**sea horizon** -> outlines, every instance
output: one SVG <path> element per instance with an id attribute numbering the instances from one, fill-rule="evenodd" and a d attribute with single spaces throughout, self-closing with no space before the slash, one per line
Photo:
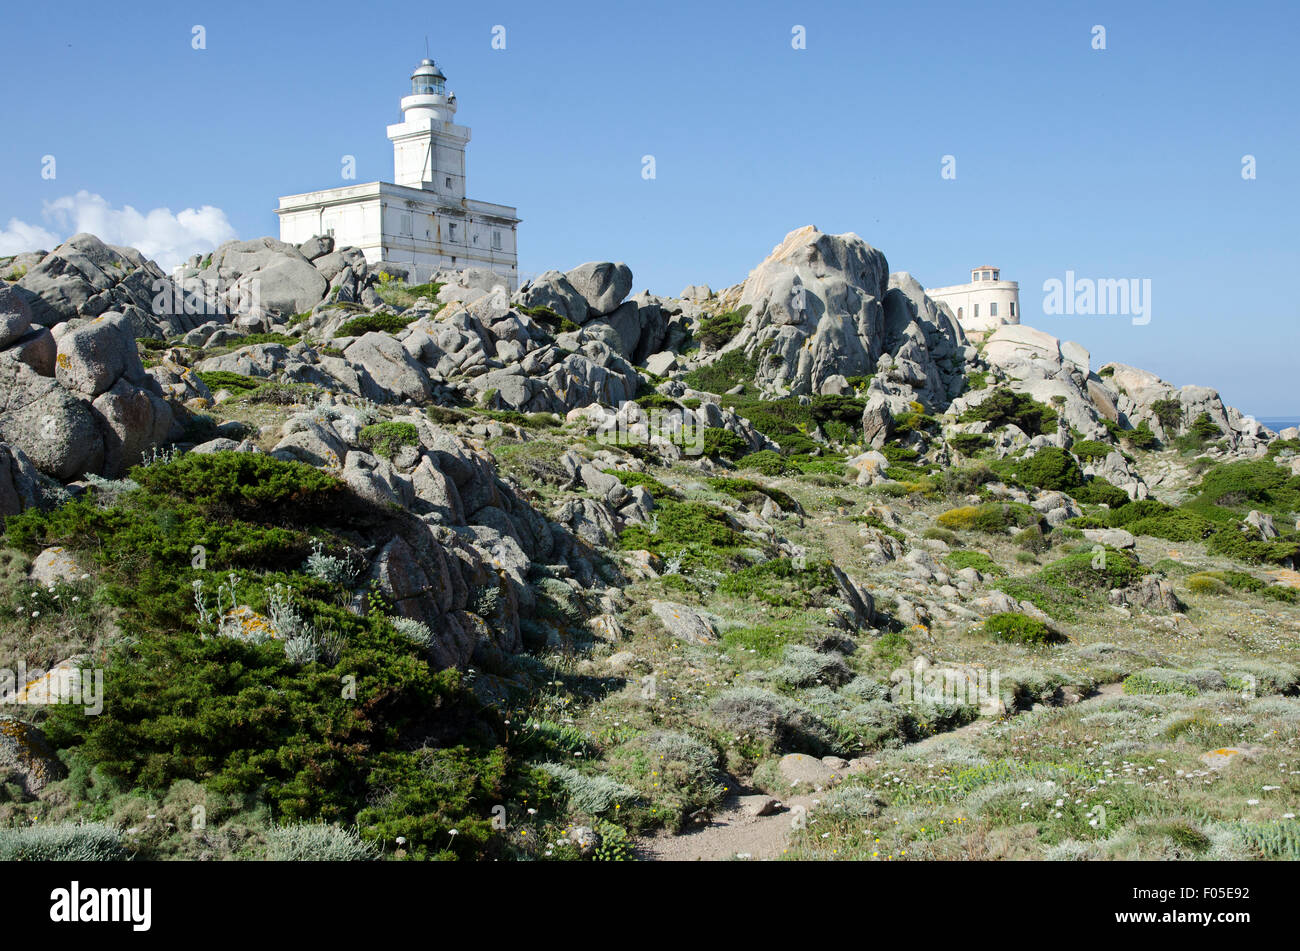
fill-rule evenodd
<path id="1" fill-rule="evenodd" d="M 1291 414 L 1293 415 L 1275 416 L 1256 416 L 1255 419 L 1265 427 L 1274 432 L 1278 432 L 1285 428 L 1294 427 L 1300 427 L 1300 414 Z"/>

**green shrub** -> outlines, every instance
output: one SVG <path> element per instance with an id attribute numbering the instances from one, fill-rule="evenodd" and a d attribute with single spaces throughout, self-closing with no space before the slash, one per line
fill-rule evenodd
<path id="1" fill-rule="evenodd" d="M 581 813 L 593 816 L 599 815 L 612 809 L 617 805 L 624 805 L 635 801 L 638 795 L 635 789 L 604 776 L 584 774 L 575 769 L 556 763 L 543 763 L 539 768 L 559 782 L 567 795 L 571 807 Z"/>
<path id="2" fill-rule="evenodd" d="M 902 440 L 914 432 L 929 433 L 936 433 L 939 428 L 938 420 L 922 412 L 912 411 L 893 416 L 893 429 L 890 435 L 891 439 Z M 861 407 L 858 412 L 856 421 L 860 421 L 865 404 L 859 401 Z"/>
<path id="3" fill-rule="evenodd" d="M 1032 525 L 1015 534 L 1013 540 L 1017 546 L 1023 550 L 1038 554 L 1047 550 L 1050 546 L 1050 542 L 1039 525 Z"/>
<path id="4" fill-rule="evenodd" d="M 356 830 L 322 823 L 297 823 L 272 827 L 266 832 L 267 846 L 266 859 L 273 861 L 331 861 L 340 862 L 369 861 L 378 857 L 379 851 L 374 845 L 363 841 Z"/>
<path id="5" fill-rule="evenodd" d="M 147 490 L 186 499 L 200 506 L 209 506 L 227 511 L 236 507 L 283 510 L 290 507 L 300 510 L 331 505 L 346 490 L 339 480 L 307 464 L 283 461 L 267 454 L 223 451 L 214 453 L 188 454 L 168 463 L 134 468 L 129 473 L 131 479 Z"/>
<path id="6" fill-rule="evenodd" d="M 715 477 L 707 480 L 707 484 L 712 488 L 749 504 L 761 504 L 762 498 L 769 498 L 784 510 L 796 509 L 799 505 L 790 495 L 778 489 L 768 487 L 748 479 L 729 477 Z"/>
<path id="7" fill-rule="evenodd" d="M 1268 585 L 1259 592 L 1267 598 L 1278 601 L 1283 603 L 1294 604 L 1300 603 L 1300 590 L 1293 587 L 1289 587 L 1281 585 Z"/>
<path id="8" fill-rule="evenodd" d="M 1109 444 L 1098 440 L 1084 440 L 1073 443 L 1070 448 L 1071 452 L 1080 459 L 1087 461 L 1093 461 L 1104 460 L 1115 448 Z"/>
<path id="9" fill-rule="evenodd" d="M 987 435 L 976 433 L 961 433 L 948 438 L 947 442 L 951 447 L 964 456 L 971 456 L 992 446 L 992 439 Z"/>
<path id="10" fill-rule="evenodd" d="M 703 319 L 696 337 L 702 344 L 712 349 L 719 349 L 732 340 L 740 330 L 750 309 L 748 304 L 735 311 L 730 311 Z"/>
<path id="11" fill-rule="evenodd" d="M 704 430 L 703 446 L 705 455 L 736 460 L 748 452 L 748 444 L 741 436 L 727 429 L 715 427 L 709 427 Z"/>
<path id="12" fill-rule="evenodd" d="M 1084 476 L 1076 460 L 1068 451 L 1051 446 L 1041 448 L 1031 456 L 1024 458 L 1013 465 L 1012 470 L 1017 481 L 1024 485 L 1059 491 L 1068 491 L 1084 484 Z"/>
<path id="13" fill-rule="evenodd" d="M 941 513 L 935 521 L 944 528 L 962 531 L 976 530 L 988 533 L 1001 533 L 1010 528 L 1036 524 L 1040 516 L 1030 507 L 1022 503 L 989 502 L 976 506 L 963 506 Z"/>
<path id="14" fill-rule="evenodd" d="M 722 394 L 740 384 L 751 385 L 757 369 L 756 364 L 746 357 L 742 350 L 736 349 L 723 354 L 717 359 L 705 366 L 697 368 L 684 376 L 683 381 L 693 389 L 716 394 Z"/>
<path id="15" fill-rule="evenodd" d="M 503 749 L 483 751 L 464 746 L 404 751 L 386 751 L 373 757 L 362 795 L 371 800 L 356 816 L 362 837 L 369 842 L 391 846 L 399 836 L 407 840 L 403 848 L 416 859 L 464 857 L 475 858 L 485 855 L 495 834 L 486 804 L 508 801 L 511 782 L 508 756 Z M 519 783 L 535 796 L 537 787 L 558 786 L 551 776 L 543 774 L 534 779 L 527 773 L 530 783 Z"/>
<path id="16" fill-rule="evenodd" d="M 702 502 L 683 502 L 664 500 L 657 505 L 654 519 L 650 525 L 636 524 L 626 527 L 620 535 L 619 546 L 624 550 L 648 550 L 665 559 L 680 557 L 684 569 L 725 567 L 733 560 L 737 549 L 747 544 L 746 538 L 733 528 L 725 511 L 714 505 Z"/>
<path id="17" fill-rule="evenodd" d="M 1030 575 L 998 581 L 997 587 L 1018 600 L 1027 600 L 1054 618 L 1073 621 L 1081 609 L 1094 609 L 1111 588 L 1127 588 L 1139 582 L 1146 572 L 1134 555 L 1112 549 L 1107 549 L 1097 554 L 1087 551 L 1076 552 L 1052 562 Z"/>
<path id="18" fill-rule="evenodd" d="M 721 594 L 764 602 L 773 606 L 805 608 L 823 605 L 838 589 L 828 562 L 810 561 L 805 568 L 796 568 L 789 557 L 771 559 L 730 572 L 720 581 L 717 590 Z"/>
<path id="19" fill-rule="evenodd" d="M 1143 450 L 1153 450 L 1159 445 L 1159 441 L 1150 428 L 1148 421 L 1143 419 L 1135 429 L 1121 432 L 1120 438 L 1124 438 L 1135 448 Z"/>
<path id="20" fill-rule="evenodd" d="M 1093 476 L 1082 485 L 1070 492 L 1078 502 L 1086 504 L 1103 504 L 1113 509 L 1127 504 L 1130 500 L 1127 493 L 1104 478 L 1099 476 Z"/>
<path id="21" fill-rule="evenodd" d="M 241 374 L 227 371 L 199 371 L 195 373 L 201 381 L 214 393 L 224 389 L 229 391 L 236 395 L 241 395 L 256 389 L 262 385 L 265 381 Z"/>
<path id="22" fill-rule="evenodd" d="M 798 467 L 785 459 L 777 452 L 773 450 L 762 450 L 741 457 L 737 462 L 738 468 L 757 471 L 764 475 L 771 477 L 776 477 L 794 474 L 800 471 Z"/>
<path id="23" fill-rule="evenodd" d="M 580 329 L 579 325 L 567 318 L 559 315 L 552 309 L 543 305 L 532 307 L 517 307 L 516 309 L 540 323 L 553 334 L 567 333 L 574 332 Z"/>
<path id="24" fill-rule="evenodd" d="M 1032 645 L 1042 645 L 1061 642 L 1066 639 L 1058 633 L 1053 631 L 1040 620 L 1016 612 L 1001 612 L 986 618 L 983 625 L 985 633 L 997 640 Z"/>
<path id="25" fill-rule="evenodd" d="M 360 336 L 372 332 L 379 332 L 393 334 L 402 330 L 415 319 L 415 315 L 396 315 L 379 312 L 357 317 L 344 323 L 335 333 L 335 338 Z"/>
<path id="26" fill-rule="evenodd" d="M 130 855 L 120 831 L 106 824 L 65 822 L 57 824 L 44 824 L 0 829 L 0 862 L 19 861 L 49 862 L 54 861 L 121 861 L 129 859 Z"/>
<path id="27" fill-rule="evenodd" d="M 673 499 L 677 497 L 677 493 L 655 477 L 647 473 L 628 470 L 607 469 L 602 471 L 606 474 L 615 476 L 625 486 L 630 488 L 639 486 L 643 488 L 657 501 L 665 499 Z"/>
<path id="28" fill-rule="evenodd" d="M 1232 523 L 1249 508 L 1282 517 L 1300 511 L 1300 476 L 1291 476 L 1290 469 L 1279 467 L 1270 457 L 1215 465 L 1205 472 L 1194 490 L 1194 496 L 1183 506 L 1222 524 Z"/>
<path id="29" fill-rule="evenodd" d="M 383 458 L 391 459 L 402 446 L 416 446 L 420 445 L 418 429 L 414 424 L 406 422 L 394 422 L 390 421 L 372 424 L 361 429 L 358 435 L 358 442 L 360 446 Z"/>
<path id="30" fill-rule="evenodd" d="M 302 342 L 300 338 L 278 333 L 250 333 L 230 342 L 229 346 L 241 349 L 250 346 L 266 344 L 278 344 L 291 346 Z"/>
<path id="31" fill-rule="evenodd" d="M 1054 433 L 1057 429 L 1057 412 L 1025 395 L 1000 386 L 981 403 L 965 411 L 959 419 L 964 423 L 984 421 L 996 427 L 1013 424 L 1030 436 Z"/>
<path id="32" fill-rule="evenodd" d="M 946 555 L 944 560 L 946 565 L 954 572 L 967 568 L 974 568 L 983 574 L 1002 577 L 1006 574 L 1006 570 L 985 553 L 969 549 L 964 549 L 951 552 Z"/>
<path id="33" fill-rule="evenodd" d="M 1169 434 L 1176 434 L 1182 423 L 1184 414 L 1183 406 L 1177 398 L 1165 398 L 1153 402 L 1151 407 L 1153 416 L 1160 422 L 1162 428 Z"/>

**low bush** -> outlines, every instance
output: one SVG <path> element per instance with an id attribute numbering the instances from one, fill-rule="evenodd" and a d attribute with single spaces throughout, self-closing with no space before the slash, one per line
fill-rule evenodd
<path id="1" fill-rule="evenodd" d="M 1000 533 L 1012 528 L 1036 524 L 1040 516 L 1029 506 L 1022 503 L 989 502 L 976 506 L 963 506 L 941 513 L 936 520 L 943 528 L 961 531 L 980 531 L 988 533 Z"/>
<path id="2" fill-rule="evenodd" d="M 770 499 L 784 510 L 796 509 L 799 505 L 791 496 L 781 490 L 766 486 L 748 479 L 729 477 L 715 477 L 707 480 L 707 484 L 714 489 L 749 504 L 761 504 L 763 499 Z"/>
<path id="3" fill-rule="evenodd" d="M 66 822 L 0 829 L 0 862 L 19 861 L 49 862 L 54 861 L 123 861 L 131 857 L 119 830 L 103 823 L 81 823 Z"/>
<path id="4" fill-rule="evenodd" d="M 641 486 L 657 501 L 665 499 L 673 499 L 677 497 L 677 493 L 655 477 L 647 473 L 628 470 L 605 469 L 605 473 L 616 477 L 625 486 L 629 488 Z"/>
<path id="5" fill-rule="evenodd" d="M 415 315 L 398 315 L 379 312 L 357 317 L 342 324 L 335 333 L 335 338 L 354 337 L 373 332 L 393 334 L 402 330 L 415 319 Z"/>
<path id="6" fill-rule="evenodd" d="M 1082 485 L 1069 492 L 1079 503 L 1088 504 L 1106 505 L 1112 509 L 1128 503 L 1130 498 L 1127 493 L 1104 478 L 1099 476 L 1093 476 Z"/>
<path id="7" fill-rule="evenodd" d="M 738 385 L 752 386 L 757 369 L 756 364 L 747 357 L 741 349 L 726 352 L 709 364 L 694 370 L 684 376 L 683 380 L 690 388 L 710 393 L 722 394 Z"/>
<path id="8" fill-rule="evenodd" d="M 1070 451 L 1080 459 L 1087 461 L 1096 461 L 1103 460 L 1116 448 L 1109 444 L 1098 440 L 1083 440 L 1073 443 L 1070 447 Z"/>
<path id="9" fill-rule="evenodd" d="M 947 553 L 944 559 L 946 565 L 954 572 L 967 568 L 974 568 L 983 574 L 1002 577 L 1006 574 L 1006 570 L 994 561 L 990 556 L 983 552 L 967 549 Z"/>
<path id="10" fill-rule="evenodd" d="M 740 687 L 724 691 L 714 701 L 711 707 L 712 716 L 725 728 L 778 753 L 797 752 L 820 757 L 838 749 L 835 735 L 815 714 L 792 699 L 754 687 Z"/>
<path id="11" fill-rule="evenodd" d="M 1039 620 L 1016 612 L 1001 612 L 986 618 L 983 625 L 985 633 L 996 640 L 1031 645 L 1043 645 L 1062 642 L 1066 639 Z"/>
<path id="12" fill-rule="evenodd" d="M 1012 597 L 1030 602 L 1055 619 L 1076 620 L 1080 610 L 1095 608 L 1112 588 L 1125 588 L 1136 584 L 1147 572 L 1134 555 L 1112 549 L 1106 549 L 1095 554 L 1090 551 L 1075 552 L 1052 562 L 1030 575 L 1003 579 L 996 586 Z"/>
<path id="13" fill-rule="evenodd" d="M 1053 433 L 1057 431 L 1057 412 L 1023 394 L 1018 393 L 1001 386 L 976 406 L 966 410 L 960 417 L 961 422 L 986 422 L 996 427 L 1013 424 L 1030 436 Z"/>
<path id="14" fill-rule="evenodd" d="M 1024 485 L 1050 490 L 1069 491 L 1084 484 L 1084 476 L 1075 458 L 1066 450 L 1051 445 L 1040 449 L 1032 455 L 1018 461 L 1010 468 L 1016 480 Z"/>
<path id="15" fill-rule="evenodd" d="M 730 311 L 704 318 L 695 336 L 703 345 L 713 349 L 719 349 L 732 340 L 740 330 L 750 309 L 748 304 L 735 311 Z"/>
<path id="16" fill-rule="evenodd" d="M 619 546 L 625 550 L 646 549 L 665 559 L 681 558 L 683 569 L 727 567 L 734 560 L 736 549 L 748 544 L 744 536 L 734 529 L 725 511 L 714 505 L 702 502 L 681 502 L 666 500 L 658 504 L 652 524 L 633 524 L 624 529 L 619 538 Z"/>
<path id="17" fill-rule="evenodd" d="M 406 422 L 390 422 L 373 423 L 361 429 L 358 435 L 358 442 L 360 446 L 383 458 L 391 459 L 402 446 L 416 446 L 420 445 L 418 429 L 414 424 Z"/>
<path id="18" fill-rule="evenodd" d="M 755 470 L 766 476 L 775 477 L 796 474 L 801 470 L 790 461 L 784 458 L 777 452 L 773 450 L 762 450 L 741 457 L 737 462 L 738 469 Z"/>
<path id="19" fill-rule="evenodd" d="M 711 457 L 717 457 L 734 460 L 739 458 L 748 452 L 748 445 L 741 436 L 727 429 L 714 427 L 704 429 L 703 438 L 703 446 L 704 454 Z"/>
<path id="20" fill-rule="evenodd" d="M 828 562 L 809 562 L 805 568 L 796 568 L 791 559 L 783 557 L 768 560 L 730 572 L 719 583 L 717 590 L 720 594 L 760 601 L 776 607 L 790 607 L 803 609 L 823 606 L 838 588 Z"/>
<path id="21" fill-rule="evenodd" d="M 241 374 L 227 371 L 197 371 L 196 375 L 208 388 L 211 392 L 216 393 L 221 390 L 227 390 L 236 395 L 240 395 L 253 391 L 266 381 Z"/>
<path id="22" fill-rule="evenodd" d="M 272 861 L 322 861 L 349 862 L 375 860 L 379 855 L 379 848 L 362 840 L 356 830 L 322 823 L 296 823 L 271 827 L 266 834 L 267 845 L 266 858 Z"/>
<path id="23" fill-rule="evenodd" d="M 976 433 L 963 433 L 947 438 L 948 445 L 964 456 L 971 456 L 992 446 L 992 439 L 987 435 Z"/>

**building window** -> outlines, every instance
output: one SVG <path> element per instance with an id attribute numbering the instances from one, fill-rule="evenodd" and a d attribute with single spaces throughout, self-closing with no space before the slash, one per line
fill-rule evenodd
<path id="1" fill-rule="evenodd" d="M 457 225 L 454 223 L 449 223 L 448 230 L 449 241 L 454 242 L 457 240 Z"/>
<path id="2" fill-rule="evenodd" d="M 959 320 L 963 317 L 963 308 L 959 307 L 957 310 L 957 316 Z"/>
<path id="3" fill-rule="evenodd" d="M 978 318 L 979 316 L 979 305 L 974 303 L 973 308 L 973 317 Z"/>
<path id="4" fill-rule="evenodd" d="M 998 317 L 998 306 L 996 302 L 990 302 L 990 317 Z"/>
<path id="5" fill-rule="evenodd" d="M 494 250 L 502 250 L 502 232 L 498 229 L 494 229 L 492 236 L 492 246 Z"/>
<path id="6" fill-rule="evenodd" d="M 445 187 L 451 190 L 452 186 L 452 181 L 451 177 L 445 177 Z"/>
<path id="7" fill-rule="evenodd" d="M 400 234 L 409 236 L 413 234 L 413 218 L 411 214 L 400 214 Z"/>
<path id="8" fill-rule="evenodd" d="M 1010 316 L 1014 318 L 1016 315 L 1016 303 L 1011 301 L 1010 306 Z"/>

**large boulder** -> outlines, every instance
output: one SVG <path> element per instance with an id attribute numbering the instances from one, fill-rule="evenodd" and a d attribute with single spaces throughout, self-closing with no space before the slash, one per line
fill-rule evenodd
<path id="1" fill-rule="evenodd" d="M 31 307 L 33 319 L 38 324 L 50 326 L 80 315 L 96 316 L 108 310 L 130 311 L 133 318 L 144 325 L 156 324 L 153 303 L 160 289 L 171 283 L 157 265 L 132 248 L 107 245 L 93 234 L 79 233 L 60 245 L 27 271 L 17 284 Z"/>
<path id="2" fill-rule="evenodd" d="M 169 439 L 175 420 L 167 401 L 151 388 L 137 386 L 122 377 L 108 390 L 97 396 L 92 403 L 103 436 L 104 456 L 102 473 L 110 478 L 117 477 L 142 461 L 145 453 Z"/>
<path id="3" fill-rule="evenodd" d="M 1025 325 L 1013 324 L 1002 324 L 986 340 L 984 355 L 986 362 L 1002 369 L 1012 376 L 1023 377 L 1025 364 L 1040 363 L 1052 369 L 1058 369 L 1062 363 L 1061 343 L 1058 338 Z"/>
<path id="4" fill-rule="evenodd" d="M 27 301 L 17 290 L 7 284 L 0 284 L 0 348 L 6 348 L 26 334 L 32 323 L 31 309 Z"/>
<path id="5" fill-rule="evenodd" d="M 20 449 L 0 443 L 0 516 L 14 515 L 26 509 L 38 506 L 42 499 L 40 474 L 36 467 Z"/>
<path id="6" fill-rule="evenodd" d="M 365 371 L 362 387 L 362 395 L 376 402 L 395 402 L 404 400 L 423 401 L 431 397 L 432 387 L 428 372 L 402 345 L 400 341 L 388 334 L 379 332 L 368 332 L 350 344 L 344 352 L 344 358 L 351 364 Z"/>
<path id="7" fill-rule="evenodd" d="M 590 309 L 586 299 L 569 281 L 565 274 L 555 270 L 549 270 L 523 284 L 512 298 L 514 303 L 525 308 L 546 307 L 561 317 L 579 325 L 584 323 L 590 318 Z"/>
<path id="8" fill-rule="evenodd" d="M 92 398 L 108 390 L 122 377 L 130 382 L 141 385 L 147 377 L 136 348 L 135 338 L 127 318 L 120 313 L 110 312 L 72 329 L 58 338 L 55 375 L 58 382 L 73 392 Z"/>
<path id="9" fill-rule="evenodd" d="M 207 267 L 197 273 L 197 280 L 221 287 L 224 304 L 253 318 L 290 315 L 309 311 L 324 299 L 330 283 L 297 246 L 266 237 L 248 241 L 234 241 L 223 244 L 214 252 Z"/>
<path id="10" fill-rule="evenodd" d="M 10 715 L 0 714 L 0 774 L 8 773 L 13 774 L 27 795 L 33 796 L 40 792 L 47 784 L 63 778 L 67 772 L 41 730 L 31 724 Z M 5 684 L 0 679 L 0 693 L 8 694 Z"/>
<path id="11" fill-rule="evenodd" d="M 610 315 L 625 299 L 631 291 L 633 276 L 629 267 L 621 262 L 587 262 L 565 273 L 568 283 L 586 300 L 591 318 Z"/>
<path id="12" fill-rule="evenodd" d="M 40 376 L 20 364 L 17 372 L 0 382 L 10 386 L 0 401 L 0 437 L 12 447 L 18 449 L 43 473 L 64 482 L 76 479 L 87 473 L 101 473 L 105 457 L 105 440 L 96 414 L 88 401 L 59 386 L 54 380 Z"/>
<path id="13" fill-rule="evenodd" d="M 766 390 L 805 394 L 816 394 L 831 377 L 873 374 L 884 349 L 884 309 L 882 304 L 890 272 L 884 255 L 853 234 L 826 235 L 809 225 L 790 233 L 748 276 L 737 304 L 740 310 L 748 309 L 743 328 L 721 352 L 741 349 L 759 364 L 755 382 Z"/>

